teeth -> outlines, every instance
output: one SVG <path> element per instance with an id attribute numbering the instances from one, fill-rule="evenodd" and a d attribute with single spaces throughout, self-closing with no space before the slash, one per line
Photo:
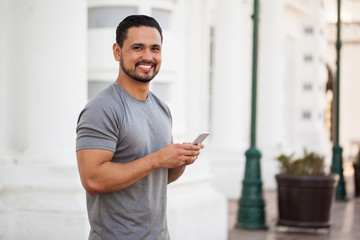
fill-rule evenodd
<path id="1" fill-rule="evenodd" d="M 149 69 L 151 68 L 151 65 L 139 65 L 140 68 L 144 68 Z"/>

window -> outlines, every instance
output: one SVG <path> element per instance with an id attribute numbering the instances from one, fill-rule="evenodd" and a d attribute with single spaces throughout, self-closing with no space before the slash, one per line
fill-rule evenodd
<path id="1" fill-rule="evenodd" d="M 137 7 L 124 7 L 113 6 L 109 7 L 97 7 L 89 8 L 88 11 L 88 28 L 112 28 L 117 27 L 121 20 L 122 20 L 129 15 L 137 14 L 138 12 Z"/>
<path id="2" fill-rule="evenodd" d="M 152 17 L 153 17 L 158 21 L 160 25 L 163 30 L 170 30 L 171 28 L 171 11 L 162 9 L 154 8 L 152 10 Z"/>
<path id="3" fill-rule="evenodd" d="M 312 84 L 310 83 L 305 83 L 303 86 L 303 90 L 306 91 L 311 91 L 312 89 Z"/>
<path id="4" fill-rule="evenodd" d="M 302 116 L 303 119 L 306 120 L 310 120 L 311 118 L 311 112 L 309 111 L 303 111 Z"/>
<path id="5" fill-rule="evenodd" d="M 166 82 L 158 82 L 154 81 L 152 84 L 152 93 L 153 91 L 155 95 L 161 99 L 166 102 L 169 102 L 170 98 L 170 84 Z"/>
<path id="6" fill-rule="evenodd" d="M 305 27 L 304 32 L 305 30 L 305 34 L 310 35 L 312 35 L 314 31 L 313 32 L 313 27 Z"/>
<path id="7" fill-rule="evenodd" d="M 310 54 L 306 54 L 304 57 L 304 61 L 307 62 L 312 62 L 313 58 L 314 57 Z"/>
<path id="8" fill-rule="evenodd" d="M 100 81 L 88 81 L 88 98 L 89 100 L 96 96 L 99 93 L 111 84 L 112 84 L 112 82 Z"/>

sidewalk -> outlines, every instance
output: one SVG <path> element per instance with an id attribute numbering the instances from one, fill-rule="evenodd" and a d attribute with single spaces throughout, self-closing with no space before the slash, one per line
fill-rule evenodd
<path id="1" fill-rule="evenodd" d="M 290 240 L 360 240 L 360 198 L 354 198 L 353 188 L 353 176 L 345 178 L 348 201 L 336 201 L 333 207 L 332 218 L 332 224 L 330 229 L 308 229 L 290 228 L 282 226 L 280 227 L 276 225 L 278 215 L 277 210 L 277 198 L 275 190 L 265 191 L 263 196 L 266 202 L 266 223 L 268 227 L 268 230 L 255 230 L 235 229 L 234 227 L 236 223 L 238 204 L 238 200 L 229 200 L 229 225 L 228 240 Z"/>

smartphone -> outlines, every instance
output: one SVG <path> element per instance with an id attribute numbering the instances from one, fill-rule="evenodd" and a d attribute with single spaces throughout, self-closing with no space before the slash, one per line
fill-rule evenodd
<path id="1" fill-rule="evenodd" d="M 196 145 L 197 143 L 201 143 L 206 139 L 209 134 L 210 133 L 203 133 L 199 135 L 192 143 L 192 144 Z"/>

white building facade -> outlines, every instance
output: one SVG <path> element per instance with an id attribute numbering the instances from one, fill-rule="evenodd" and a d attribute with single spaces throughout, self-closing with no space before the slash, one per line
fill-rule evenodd
<path id="1" fill-rule="evenodd" d="M 88 226 L 83 193 L 76 168 L 76 161 L 74 149 L 75 139 L 75 128 L 78 114 L 86 101 L 86 13 L 87 1 L 0 1 L 1 29 L 1 121 L 0 130 L 1 134 L 0 147 L 0 239 L 86 239 Z"/>
<path id="2" fill-rule="evenodd" d="M 187 169 L 181 179 L 168 186 L 168 223 L 172 239 L 191 239 L 223 240 L 227 239 L 227 214 L 227 198 L 240 198 L 245 162 L 245 152 L 249 146 L 250 118 L 253 0 L 93 0 L 64 1 L 52 0 L 1 0 L 0 5 L 0 203 L 0 240 L 35 239 L 87 239 L 89 228 L 86 210 L 85 194 L 77 171 L 75 151 L 75 130 L 78 115 L 88 100 L 116 79 L 118 66 L 112 55 L 116 26 L 126 16 L 132 14 L 146 14 L 155 17 L 163 28 L 164 40 L 162 69 L 152 83 L 151 90 L 169 104 L 174 119 L 173 132 L 175 142 L 191 141 L 198 133 L 207 131 L 211 134 L 199 160 Z M 275 159 L 278 154 L 295 152 L 301 154 L 304 148 L 325 155 L 329 166 L 331 157 L 330 127 L 326 124 L 329 105 L 325 94 L 330 73 L 335 73 L 333 11 L 337 10 L 326 0 L 260 0 L 257 127 L 257 146 L 261 153 L 263 188 L 276 188 L 274 177 L 279 168 Z M 346 28 L 345 38 L 348 42 L 343 51 L 341 130 L 345 157 L 350 157 L 360 140 L 359 114 L 352 106 L 358 102 L 360 86 L 358 82 L 359 31 L 355 14 L 360 8 L 358 0 L 343 0 L 348 9 L 349 22 Z"/>

